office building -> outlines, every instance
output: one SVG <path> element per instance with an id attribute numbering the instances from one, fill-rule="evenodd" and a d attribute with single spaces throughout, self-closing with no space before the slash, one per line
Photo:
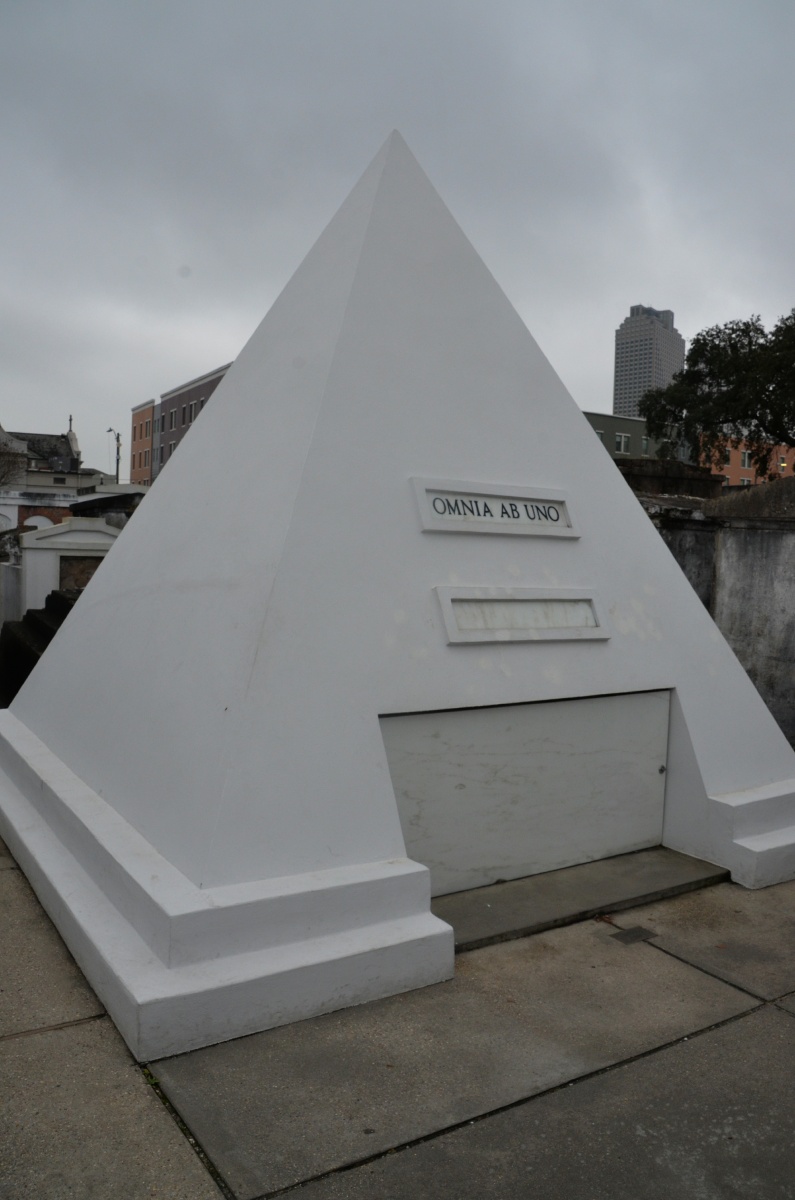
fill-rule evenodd
<path id="1" fill-rule="evenodd" d="M 667 386 L 676 372 L 683 368 L 685 357 L 685 341 L 674 326 L 674 313 L 670 310 L 659 310 L 641 305 L 632 305 L 629 315 L 615 332 L 615 361 L 613 413 L 620 416 L 637 417 L 639 401 L 650 388 Z"/>

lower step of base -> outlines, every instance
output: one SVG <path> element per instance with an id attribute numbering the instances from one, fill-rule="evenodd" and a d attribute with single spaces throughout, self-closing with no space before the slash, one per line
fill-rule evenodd
<path id="1" fill-rule="evenodd" d="M 602 914 L 645 904 L 673 895 L 728 880 L 730 876 L 727 870 L 660 846 L 610 858 L 435 898 L 432 902 L 432 912 L 454 928 L 456 952 L 528 935 Z"/>

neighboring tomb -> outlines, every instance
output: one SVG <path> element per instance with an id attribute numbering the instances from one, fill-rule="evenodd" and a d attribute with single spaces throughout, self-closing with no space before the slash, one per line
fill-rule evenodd
<path id="1" fill-rule="evenodd" d="M 22 580 L 22 611 L 42 607 L 49 593 L 61 589 L 81 589 L 86 586 L 119 534 L 119 529 L 94 518 L 72 517 L 56 525 L 48 524 L 20 533 Z"/>
<path id="2" fill-rule="evenodd" d="M 743 671 L 541 351 L 397 135 L 392 135 L 229 370 L 213 401 L 118 541 L 0 726 L 2 832 L 136 1056 L 157 1057 L 446 978 L 452 971 L 452 931 L 429 914 L 429 866 L 438 891 L 459 888 L 659 843 L 728 866 L 737 880 L 756 887 L 795 875 L 795 757 Z M 247 431 L 234 474 L 207 487 L 207 468 L 231 427 Z"/>

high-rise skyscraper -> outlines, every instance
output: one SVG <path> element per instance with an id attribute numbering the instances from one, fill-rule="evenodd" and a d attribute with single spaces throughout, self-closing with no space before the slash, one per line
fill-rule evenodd
<path id="1" fill-rule="evenodd" d="M 615 360 L 613 414 L 625 416 L 638 416 L 638 402 L 650 388 L 667 386 L 676 372 L 683 368 L 685 357 L 685 341 L 674 326 L 674 313 L 670 310 L 659 310 L 641 305 L 632 305 L 629 316 L 623 320 L 615 335 Z"/>

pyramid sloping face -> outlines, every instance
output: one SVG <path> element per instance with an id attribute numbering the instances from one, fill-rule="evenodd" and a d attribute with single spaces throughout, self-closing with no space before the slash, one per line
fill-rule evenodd
<path id="1" fill-rule="evenodd" d="M 747 679 L 550 365 L 398 136 L 392 135 L 241 354 L 13 706 L 15 715 L 189 879 L 206 887 L 399 857 L 404 847 L 378 722 L 378 715 L 675 687 L 707 790 L 730 791 L 793 775 L 791 753 Z M 609 643 L 448 646 L 433 589 L 448 586 L 585 588 L 599 593 L 612 625 Z M 411 481 L 415 477 L 564 490 L 581 532 L 580 540 L 437 536 L 421 532 Z M 753 752 L 737 753 L 751 735 Z"/>
<path id="2" fill-rule="evenodd" d="M 106 561 L 81 602 L 81 610 L 17 697 L 12 710 L 66 763 L 195 882 L 201 881 L 210 842 L 214 838 L 227 777 L 229 749 L 254 662 L 269 599 L 350 290 L 388 152 L 384 147 L 228 372 L 207 409 L 125 531 L 126 554 Z M 70 698 L 69 673 L 75 671 L 86 694 L 83 703 Z"/>

